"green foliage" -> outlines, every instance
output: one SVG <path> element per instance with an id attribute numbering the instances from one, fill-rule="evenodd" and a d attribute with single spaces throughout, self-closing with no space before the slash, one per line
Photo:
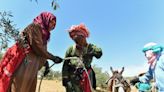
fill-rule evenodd
<path id="1" fill-rule="evenodd" d="M 56 9 L 60 8 L 58 3 L 56 3 L 58 2 L 53 0 L 51 3 L 51 8 L 52 6 L 53 10 L 58 10 Z"/>
<path id="2" fill-rule="evenodd" d="M 53 73 L 55 78 L 60 79 L 62 75 L 63 74 L 59 71 L 54 71 Z"/>
<path id="3" fill-rule="evenodd" d="M 54 78 L 54 72 L 51 68 L 50 71 L 47 76 L 45 76 L 46 79 L 51 80 Z"/>
<path id="4" fill-rule="evenodd" d="M 15 28 L 15 23 L 14 25 L 12 20 L 11 22 L 11 17 L 12 17 L 14 16 L 10 13 L 12 12 L 8 12 L 4 11 L 5 12 L 0 12 L 0 52 L 3 48 L 4 49 L 8 47 L 8 42 L 10 42 L 10 40 L 17 40 L 18 39 L 18 35 L 19 33 L 18 29 Z"/>
<path id="5" fill-rule="evenodd" d="M 3 54 L 1 52 L 0 55 L 0 61 L 1 59 Z"/>
<path id="6" fill-rule="evenodd" d="M 50 71 L 44 78 L 45 79 L 51 80 L 55 79 L 59 79 L 60 80 L 62 75 L 60 71 L 53 71 L 51 68 Z M 41 68 L 41 69 L 38 74 L 39 77 L 43 76 L 45 69 L 45 67 Z"/>
<path id="7" fill-rule="evenodd" d="M 106 81 L 109 77 L 106 72 L 102 72 L 102 68 L 100 67 L 98 67 L 94 65 L 93 68 L 96 74 L 97 86 L 102 87 L 106 87 L 105 81 L 106 83 Z"/>
<path id="8" fill-rule="evenodd" d="M 53 10 L 57 10 L 59 7 L 59 3 L 58 5 L 57 0 L 52 0 L 51 4 L 51 8 L 52 6 Z M 38 0 L 35 0 L 36 3 L 38 3 Z M 31 1 L 33 0 L 29 0 Z"/>

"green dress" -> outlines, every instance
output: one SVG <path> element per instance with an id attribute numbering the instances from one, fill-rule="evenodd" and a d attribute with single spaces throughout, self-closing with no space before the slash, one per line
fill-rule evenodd
<path id="1" fill-rule="evenodd" d="M 78 67 L 78 63 L 76 59 L 73 59 L 69 60 L 65 60 L 63 65 L 62 72 L 62 76 L 63 86 L 67 87 L 66 88 L 66 91 L 69 92 L 83 92 L 82 89 L 80 85 L 80 81 L 82 78 L 82 72 L 84 71 L 83 68 L 80 68 Z M 76 50 L 76 45 L 74 45 L 68 48 L 68 50 L 67 50 L 65 55 L 66 59 L 68 57 L 81 57 L 83 61 L 83 63 L 86 69 L 88 70 L 88 69 L 92 69 L 92 73 L 91 71 L 89 75 L 93 89 L 94 88 L 96 87 L 96 83 L 95 74 L 92 68 L 91 68 L 91 64 L 93 57 L 100 58 L 102 55 L 102 51 L 100 47 L 99 49 L 96 45 L 90 44 L 88 44 L 88 46 L 84 48 L 82 52 L 80 53 L 77 48 Z M 89 54 L 92 52 L 92 55 Z"/>

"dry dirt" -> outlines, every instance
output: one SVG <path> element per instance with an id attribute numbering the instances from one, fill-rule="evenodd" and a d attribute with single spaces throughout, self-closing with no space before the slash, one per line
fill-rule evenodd
<path id="1" fill-rule="evenodd" d="M 64 87 L 62 86 L 62 82 L 58 80 L 43 80 L 41 86 L 40 92 L 66 92 Z M 135 87 L 131 87 L 131 92 L 137 92 L 136 88 Z M 38 92 L 38 87 L 39 89 L 38 85 L 40 82 L 40 80 L 38 80 L 37 88 L 36 92 Z M 106 92 L 104 91 L 94 91 L 97 92 Z"/>
<path id="2" fill-rule="evenodd" d="M 65 92 L 65 89 L 62 85 L 61 81 L 55 80 L 43 80 L 41 86 L 40 92 Z M 37 88 L 36 92 L 38 92 L 38 85 L 40 82 L 40 80 L 38 80 Z"/>

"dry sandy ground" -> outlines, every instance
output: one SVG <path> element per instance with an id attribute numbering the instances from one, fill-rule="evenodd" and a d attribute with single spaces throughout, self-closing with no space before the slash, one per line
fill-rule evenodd
<path id="1" fill-rule="evenodd" d="M 40 92 L 65 92 L 65 89 L 62 85 L 61 81 L 55 80 L 43 80 L 41 86 Z M 39 81 L 38 79 L 37 90 L 36 92 L 38 92 L 38 84 L 40 83 L 40 79 Z"/>
<path id="2" fill-rule="evenodd" d="M 66 92 L 64 87 L 62 85 L 61 81 L 55 80 L 43 80 L 42 83 L 41 87 L 40 92 Z M 137 92 L 136 88 L 135 87 L 131 87 L 131 92 Z M 36 92 L 38 92 L 38 85 L 40 82 L 40 80 L 38 80 L 37 88 Z M 103 91 L 94 91 L 97 92 L 105 92 Z"/>

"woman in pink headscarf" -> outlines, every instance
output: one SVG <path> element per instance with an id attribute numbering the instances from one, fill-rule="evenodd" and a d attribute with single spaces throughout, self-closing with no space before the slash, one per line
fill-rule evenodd
<path id="1" fill-rule="evenodd" d="M 47 51 L 47 42 L 49 41 L 50 37 L 50 31 L 54 29 L 56 24 L 56 18 L 52 13 L 48 12 L 43 12 L 38 16 L 36 17 L 30 25 L 29 25 L 21 32 L 19 41 L 16 42 L 12 47 L 8 49 L 1 61 L 0 66 L 0 92 L 35 92 L 36 88 L 37 80 L 37 73 L 40 68 L 45 64 L 47 59 L 49 59 L 55 62 L 55 63 L 59 63 L 63 61 L 62 60 L 60 57 L 56 56 L 55 56 Z"/>

